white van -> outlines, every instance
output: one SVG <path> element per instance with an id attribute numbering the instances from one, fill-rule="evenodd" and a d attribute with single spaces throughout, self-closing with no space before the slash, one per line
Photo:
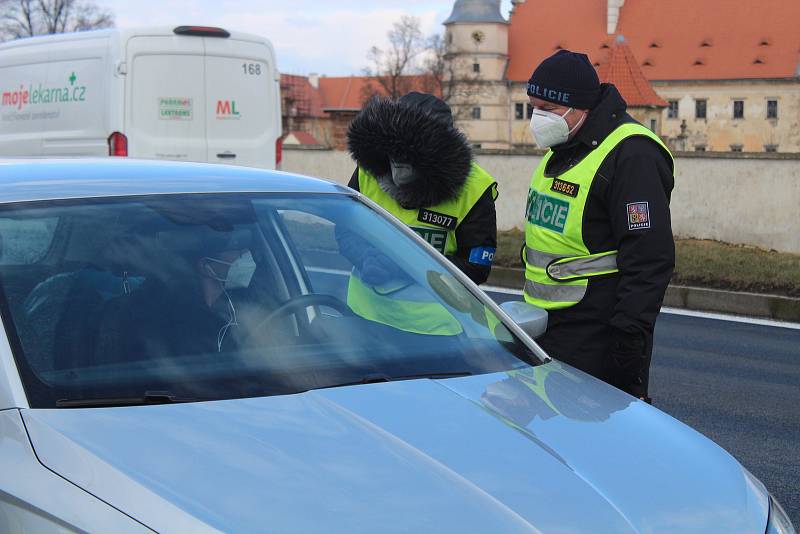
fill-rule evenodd
<path id="1" fill-rule="evenodd" d="M 0 157 L 35 156 L 112 156 L 226 163 L 273 169 L 279 163 L 281 126 L 279 75 L 272 46 L 265 38 L 208 27 L 183 26 L 172 29 L 106 30 L 21 39 L 0 45 Z"/>

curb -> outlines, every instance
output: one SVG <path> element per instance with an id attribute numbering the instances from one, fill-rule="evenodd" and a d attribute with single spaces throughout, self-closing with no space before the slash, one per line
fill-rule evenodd
<path id="1" fill-rule="evenodd" d="M 666 291 L 663 306 L 698 311 L 714 312 L 792 322 L 800 322 L 800 298 L 796 298 L 764 294 L 737 292 L 676 285 L 670 285 Z M 524 269 L 494 267 L 486 284 L 509 288 L 518 289 L 524 287 Z"/>

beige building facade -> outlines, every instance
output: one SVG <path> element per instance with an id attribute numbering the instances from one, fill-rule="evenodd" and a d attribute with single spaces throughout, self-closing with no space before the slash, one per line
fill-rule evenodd
<path id="1" fill-rule="evenodd" d="M 671 104 L 663 113 L 662 135 L 678 150 L 728 152 L 800 152 L 800 80 L 755 80 L 676 82 L 653 82 L 654 86 L 660 95 Z"/>

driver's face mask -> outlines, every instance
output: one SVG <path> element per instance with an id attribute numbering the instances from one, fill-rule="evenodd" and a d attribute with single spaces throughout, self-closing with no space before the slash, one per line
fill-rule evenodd
<path id="1" fill-rule="evenodd" d="M 207 257 L 203 258 L 204 271 L 207 276 L 219 282 L 223 283 L 226 289 L 239 288 L 248 287 L 256 269 L 256 265 L 250 252 L 248 250 L 233 262 L 229 262 L 215 258 Z"/>
<path id="2" fill-rule="evenodd" d="M 232 262 L 204 256 L 202 260 L 206 276 L 223 284 L 223 293 L 227 301 L 228 319 L 225 325 L 220 328 L 217 335 L 217 343 L 219 353 L 226 335 L 231 326 L 238 326 L 235 306 L 227 290 L 234 288 L 248 287 L 256 269 L 256 265 L 250 252 L 246 251 Z"/>
<path id="3" fill-rule="evenodd" d="M 230 268 L 234 263 L 209 257 L 203 257 L 201 261 L 203 262 L 203 267 L 205 275 L 212 279 L 222 283 L 227 283 Z"/>
<path id="4" fill-rule="evenodd" d="M 225 283 L 226 289 L 245 288 L 249 287 L 251 281 L 254 275 L 256 268 L 256 264 L 250 252 L 246 251 L 230 265 Z"/>
<path id="5" fill-rule="evenodd" d="M 407 185 L 415 181 L 419 178 L 419 175 L 411 164 L 398 163 L 390 160 L 391 173 L 391 177 L 394 184 L 399 187 Z"/>

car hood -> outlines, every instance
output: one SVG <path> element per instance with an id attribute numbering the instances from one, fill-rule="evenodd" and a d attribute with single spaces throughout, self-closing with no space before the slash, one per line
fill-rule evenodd
<path id="1" fill-rule="evenodd" d="M 157 531 L 292 532 L 545 532 L 549 533 L 596 532 L 764 532 L 768 506 L 763 491 L 739 464 L 718 446 L 665 414 L 570 367 L 554 362 L 513 372 L 434 381 L 426 379 L 317 390 L 294 395 L 186 404 L 118 408 L 21 411 L 35 451 L 43 465 Z"/>

